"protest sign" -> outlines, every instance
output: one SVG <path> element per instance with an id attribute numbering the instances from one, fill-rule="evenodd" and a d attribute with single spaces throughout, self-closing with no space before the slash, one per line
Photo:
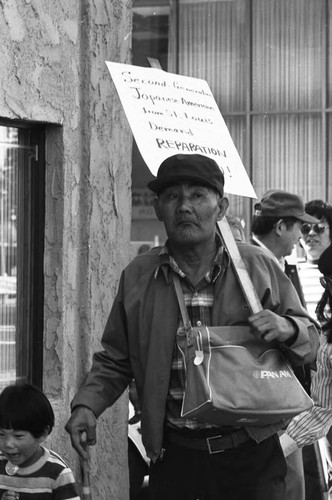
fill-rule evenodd
<path id="1" fill-rule="evenodd" d="M 107 66 L 111 75 L 138 147 L 143 158 L 153 175 L 157 174 L 158 167 L 165 158 L 175 154 L 191 154 L 198 153 L 213 158 L 223 170 L 225 177 L 225 193 L 257 198 L 246 171 L 208 84 L 205 80 L 168 73 L 160 69 L 142 67 L 106 61 Z"/>

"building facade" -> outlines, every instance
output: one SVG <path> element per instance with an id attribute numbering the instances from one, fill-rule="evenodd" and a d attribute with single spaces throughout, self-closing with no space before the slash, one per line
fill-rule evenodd
<path id="1" fill-rule="evenodd" d="M 305 201 L 318 198 L 332 202 L 331 150 L 332 90 L 331 39 L 332 0 L 140 0 L 3 0 L 0 4 L 0 39 L 2 50 L 0 86 L 0 388 L 16 380 L 33 382 L 44 389 L 56 411 L 56 426 L 47 443 L 65 457 L 79 478 L 79 465 L 64 428 L 70 412 L 70 402 L 91 363 L 92 353 L 100 347 L 99 341 L 115 294 L 121 270 L 143 243 L 155 245 L 165 240 L 164 229 L 154 216 L 152 195 L 145 187 L 152 176 L 139 153 L 106 66 L 105 60 L 149 66 L 152 58 L 166 71 L 207 80 L 259 198 L 269 188 L 281 188 L 301 194 Z M 91 450 L 93 498 L 124 500 L 128 498 L 128 479 L 126 447 L 128 399 L 125 395 L 101 417 L 98 428 L 98 445 Z M 254 200 L 231 195 L 230 212 L 244 221 L 248 232 Z"/>

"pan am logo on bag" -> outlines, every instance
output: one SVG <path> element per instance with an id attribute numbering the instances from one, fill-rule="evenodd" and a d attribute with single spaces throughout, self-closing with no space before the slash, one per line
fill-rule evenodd
<path id="1" fill-rule="evenodd" d="M 256 379 L 277 379 L 288 378 L 292 378 L 292 375 L 290 371 L 286 370 L 271 371 L 265 370 L 255 370 L 253 373 L 253 377 Z"/>

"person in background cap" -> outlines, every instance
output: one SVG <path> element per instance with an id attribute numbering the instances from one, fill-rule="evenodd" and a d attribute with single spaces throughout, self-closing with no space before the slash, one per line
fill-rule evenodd
<path id="1" fill-rule="evenodd" d="M 300 196 L 281 190 L 271 190 L 263 195 L 261 202 L 255 205 L 255 213 L 252 222 L 252 243 L 267 249 L 271 252 L 287 275 L 291 280 L 297 291 L 303 305 L 305 305 L 303 293 L 298 276 L 296 265 L 288 264 L 286 257 L 291 255 L 297 242 L 298 242 L 301 236 L 301 228 L 303 223 L 310 224 L 314 224 L 319 222 L 319 220 L 305 213 L 304 204 Z"/>
<path id="2" fill-rule="evenodd" d="M 251 242 L 255 245 L 261 246 L 271 253 L 278 262 L 280 266 L 292 282 L 304 307 L 306 306 L 304 296 L 297 269 L 296 263 L 288 262 L 287 257 L 291 255 L 301 236 L 301 229 L 303 222 L 308 225 L 318 223 L 318 219 L 306 214 L 303 201 L 300 196 L 281 190 L 270 190 L 263 195 L 261 202 L 255 205 L 255 211 L 251 226 L 252 234 Z M 306 499 L 302 450 L 298 449 L 287 457 L 288 472 L 286 478 L 286 500 L 302 500 Z M 306 391 L 310 394 L 311 376 L 311 368 L 310 363 L 294 368 L 295 373 Z M 306 454 L 313 456 L 313 450 L 306 449 Z"/>
<path id="3" fill-rule="evenodd" d="M 269 342 L 277 342 L 286 354 L 302 363 L 314 359 L 318 345 L 318 332 L 302 306 L 293 287 L 276 262 L 262 250 L 246 244 L 238 244 L 264 309 L 258 313 L 251 315 L 217 228 L 217 222 L 225 216 L 229 201 L 223 196 L 224 176 L 217 163 L 205 155 L 173 155 L 163 161 L 154 180 L 148 186 L 156 195 L 154 206 L 158 219 L 164 223 L 168 239 L 163 247 L 156 247 L 134 259 L 123 271 L 118 290 L 102 339 L 103 350 L 94 354 L 92 368 L 83 385 L 72 401 L 72 414 L 66 426 L 74 447 L 82 457 L 86 457 L 85 444 L 95 444 L 97 417 L 116 401 L 134 377 L 141 409 L 142 438 L 150 463 L 149 487 L 151 500 L 215 500 L 219 499 L 284 500 L 286 465 L 280 446 L 277 432 L 283 424 L 260 427 L 219 426 L 182 417 L 181 409 L 185 386 L 185 368 L 182 356 L 176 344 L 176 335 L 185 332 L 172 279 L 175 273 L 179 278 L 192 324 L 219 325 L 250 325 L 252 335 Z M 209 445 L 212 438 L 214 445 L 213 454 Z"/>

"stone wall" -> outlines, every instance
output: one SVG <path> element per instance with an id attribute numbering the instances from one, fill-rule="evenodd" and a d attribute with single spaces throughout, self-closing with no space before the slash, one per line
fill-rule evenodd
<path id="1" fill-rule="evenodd" d="M 69 403 L 90 364 L 93 351 L 100 348 L 99 341 L 113 300 L 121 270 L 129 257 L 130 211 L 131 134 L 104 60 L 130 62 L 132 0 L 56 0 L 2 0 L 0 4 L 0 38 L 2 57 L 0 77 L 0 118 L 44 123 L 46 131 L 46 223 L 44 265 L 45 269 L 44 338 L 44 390 L 51 400 L 56 414 L 56 426 L 47 443 L 67 459 L 78 477 L 79 470 L 77 457 L 63 428 L 69 416 Z M 102 416 L 98 428 L 98 444 L 92 451 L 92 479 L 94 500 L 114 498 L 120 500 L 128 498 L 128 478 L 126 465 L 127 401 L 125 394 L 116 405 Z"/>

